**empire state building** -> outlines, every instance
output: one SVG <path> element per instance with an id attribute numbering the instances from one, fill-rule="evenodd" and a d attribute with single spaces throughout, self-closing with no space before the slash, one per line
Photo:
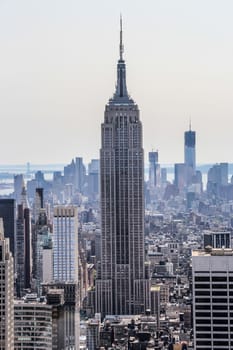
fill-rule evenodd
<path id="1" fill-rule="evenodd" d="M 102 316 L 111 315 L 141 314 L 150 306 L 150 300 L 149 296 L 150 282 L 148 268 L 145 263 L 144 228 L 144 153 L 142 143 L 142 126 L 139 116 L 139 109 L 127 92 L 126 81 L 126 66 L 123 57 L 122 28 L 122 20 L 120 22 L 120 55 L 117 66 L 117 81 L 115 93 L 108 103 L 105 108 L 104 121 L 101 128 L 100 172 L 101 188 L 101 260 L 98 267 L 96 283 L 96 311 L 101 312 Z"/>

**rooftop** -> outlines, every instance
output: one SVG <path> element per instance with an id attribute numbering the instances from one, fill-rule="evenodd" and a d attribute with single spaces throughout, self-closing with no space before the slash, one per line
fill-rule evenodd
<path id="1" fill-rule="evenodd" d="M 205 250 L 194 250 L 192 251 L 192 255 L 193 257 L 198 256 L 233 256 L 233 249 L 229 248 L 213 248 L 209 246 L 207 246 Z"/>

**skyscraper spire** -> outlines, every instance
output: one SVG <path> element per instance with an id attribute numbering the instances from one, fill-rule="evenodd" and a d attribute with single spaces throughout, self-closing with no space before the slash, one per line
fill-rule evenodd
<path id="1" fill-rule="evenodd" d="M 117 66 L 117 82 L 115 94 L 106 106 L 104 120 L 101 127 L 102 131 L 100 157 L 100 176 L 101 222 L 101 256 L 96 279 L 96 312 L 101 312 L 102 319 L 106 315 L 137 315 L 145 312 L 150 306 L 150 280 L 148 267 L 145 263 L 144 230 L 144 160 L 142 140 L 142 124 L 140 120 L 138 107 L 128 95 L 126 87 L 126 69 L 123 57 L 122 28 L 122 20 L 120 16 L 120 55 Z"/>
<path id="2" fill-rule="evenodd" d="M 191 116 L 189 119 L 189 131 L 191 131 Z"/>
<path id="3" fill-rule="evenodd" d="M 122 62 L 123 58 L 124 48 L 123 42 L 123 38 L 122 23 L 122 16 L 120 13 L 120 43 L 119 47 L 120 51 L 120 59 Z"/>
<path id="4" fill-rule="evenodd" d="M 119 58 L 117 66 L 117 78 L 116 89 L 112 99 L 109 100 L 109 103 L 120 103 L 124 104 L 126 103 L 130 103 L 134 104 L 134 102 L 130 97 L 127 91 L 126 80 L 126 67 L 125 62 L 123 58 L 124 49 L 123 40 L 122 19 L 122 15 L 120 15 L 120 35 L 119 54 Z"/>
<path id="5" fill-rule="evenodd" d="M 23 185 L 21 195 L 21 205 L 22 203 L 24 208 L 29 208 L 29 204 L 28 202 L 26 188 L 24 180 L 23 181 Z"/>
<path id="6" fill-rule="evenodd" d="M 4 219 L 0 218 L 0 240 L 3 240 L 4 238 L 4 231 L 3 220 Z"/>

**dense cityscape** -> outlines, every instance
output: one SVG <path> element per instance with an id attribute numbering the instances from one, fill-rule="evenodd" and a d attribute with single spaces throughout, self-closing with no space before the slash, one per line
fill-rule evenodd
<path id="1" fill-rule="evenodd" d="M 216 350 L 233 349 L 233 260 L 232 239 L 233 217 L 233 171 L 230 175 L 230 165 L 225 162 L 203 167 L 203 175 L 197 166 L 196 153 L 196 132 L 192 129 L 191 120 L 188 127 L 184 126 L 184 162 L 174 164 L 174 175 L 170 178 L 173 166 L 166 167 L 160 164 L 158 151 L 152 150 L 146 155 L 143 149 L 143 119 L 141 120 L 138 106 L 127 91 L 122 24 L 122 19 L 120 23 L 119 58 L 117 64 L 117 81 L 115 91 L 105 107 L 103 122 L 100 127 L 101 146 L 99 159 L 94 159 L 87 165 L 79 154 L 60 170 L 32 170 L 29 163 L 23 173 L 1 172 L 0 191 L 7 191 L 0 198 L 0 350 L 25 349 L 63 349 L 102 350 L 106 349 L 139 350 L 173 350 L 177 349 Z"/>

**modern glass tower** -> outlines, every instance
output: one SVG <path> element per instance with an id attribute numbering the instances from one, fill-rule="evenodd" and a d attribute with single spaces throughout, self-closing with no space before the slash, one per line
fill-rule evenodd
<path id="1" fill-rule="evenodd" d="M 195 146 L 196 142 L 196 132 L 191 130 L 191 121 L 190 124 L 189 130 L 184 133 L 184 156 L 186 172 L 186 185 L 191 185 L 193 180 L 192 180 L 194 175 L 196 171 L 196 150 Z"/>
<path id="2" fill-rule="evenodd" d="M 144 155 L 142 143 L 142 125 L 140 120 L 138 107 L 128 94 L 126 84 L 126 66 L 123 58 L 122 25 L 121 20 L 120 39 L 120 55 L 117 66 L 117 79 L 116 90 L 113 96 L 109 101 L 105 109 L 104 122 L 101 127 L 102 137 L 100 154 L 101 218 L 101 259 L 97 275 L 96 286 L 96 311 L 101 313 L 103 318 L 106 314 L 137 314 L 142 313 L 150 306 L 149 295 L 150 282 L 148 272 L 145 266 L 144 225 Z"/>
<path id="3" fill-rule="evenodd" d="M 196 135 L 195 131 L 192 131 L 191 128 L 191 122 L 189 130 L 184 133 L 184 140 L 185 146 L 184 151 L 185 163 L 187 167 L 190 167 L 195 173 L 196 167 L 196 152 L 195 148 L 196 140 Z"/>

